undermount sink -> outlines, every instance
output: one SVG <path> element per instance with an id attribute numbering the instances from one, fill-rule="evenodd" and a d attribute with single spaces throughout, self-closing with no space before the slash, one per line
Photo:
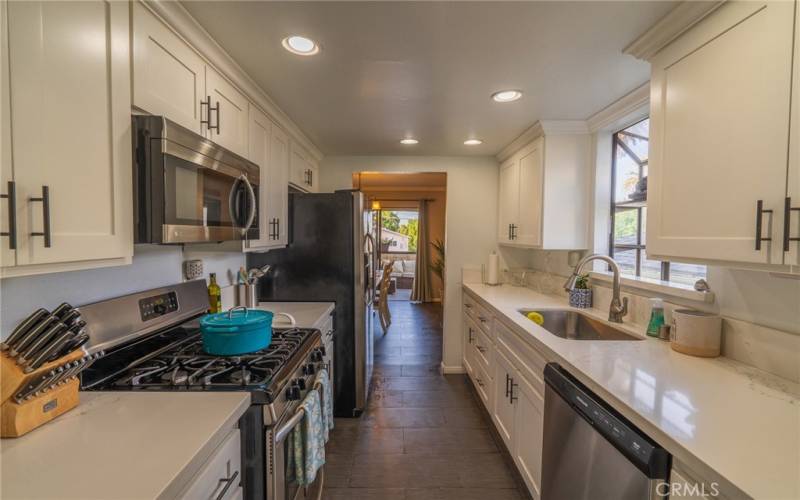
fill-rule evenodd
<path id="1" fill-rule="evenodd" d="M 519 312 L 525 316 L 532 311 L 536 311 L 545 319 L 541 326 L 550 333 L 561 338 L 576 340 L 602 340 L 625 341 L 643 340 L 609 324 L 593 318 L 583 313 L 571 310 L 542 310 L 526 309 Z"/>

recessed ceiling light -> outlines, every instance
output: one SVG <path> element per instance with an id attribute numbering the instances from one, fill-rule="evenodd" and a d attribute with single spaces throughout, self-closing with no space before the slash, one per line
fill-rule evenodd
<path id="1" fill-rule="evenodd" d="M 413 145 L 418 144 L 419 141 L 415 139 L 411 138 L 401 139 L 400 143 L 406 145 Z"/>
<path id="2" fill-rule="evenodd" d="M 319 45 L 311 39 L 297 35 L 293 35 L 283 39 L 282 44 L 285 49 L 295 54 L 306 56 L 317 54 L 320 50 Z"/>
<path id="3" fill-rule="evenodd" d="M 492 94 L 492 99 L 497 102 L 511 102 L 517 100 L 522 97 L 522 92 L 518 90 L 503 90 Z"/>
<path id="4" fill-rule="evenodd" d="M 472 146 L 474 145 L 478 145 L 482 144 L 482 140 L 476 139 L 469 139 L 464 141 L 464 145 Z"/>

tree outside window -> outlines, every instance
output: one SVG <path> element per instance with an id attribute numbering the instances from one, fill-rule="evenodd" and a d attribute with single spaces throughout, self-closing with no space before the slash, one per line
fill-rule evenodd
<path id="1" fill-rule="evenodd" d="M 398 209 L 396 210 L 382 210 L 380 218 L 381 222 L 381 250 L 385 253 L 415 253 L 417 249 L 418 231 L 418 210 Z"/>

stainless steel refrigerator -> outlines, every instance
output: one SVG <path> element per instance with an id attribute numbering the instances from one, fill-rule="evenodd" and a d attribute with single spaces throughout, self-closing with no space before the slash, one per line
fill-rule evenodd
<path id="1" fill-rule="evenodd" d="M 332 193 L 289 193 L 289 243 L 287 247 L 259 254 L 247 254 L 248 267 L 271 265 L 270 273 L 262 279 L 259 286 L 259 300 L 267 301 L 335 302 L 334 325 L 334 411 L 338 417 L 357 417 L 366 407 L 373 367 L 373 308 L 375 272 L 377 253 L 374 237 L 374 224 L 372 212 L 365 204 L 364 194 L 358 191 L 345 190 Z"/>

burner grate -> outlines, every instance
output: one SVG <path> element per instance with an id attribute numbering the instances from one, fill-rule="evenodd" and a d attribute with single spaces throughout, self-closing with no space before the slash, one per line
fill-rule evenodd
<path id="1" fill-rule="evenodd" d="M 124 387 L 149 389 L 170 388 L 193 388 L 198 387 L 223 388 L 267 386 L 282 366 L 292 358 L 310 334 L 309 330 L 292 329 L 281 331 L 274 331 L 271 345 L 263 350 L 238 356 L 216 356 L 205 353 L 199 335 L 194 339 L 176 344 L 173 349 L 167 349 L 153 358 L 138 364 L 132 362 L 132 367 L 113 384 L 118 387 Z"/>

